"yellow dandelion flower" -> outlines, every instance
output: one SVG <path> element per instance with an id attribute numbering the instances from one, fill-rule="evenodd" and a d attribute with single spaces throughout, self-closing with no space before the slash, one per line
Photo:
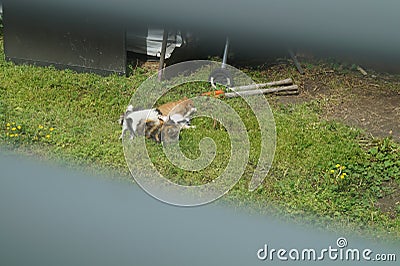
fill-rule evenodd
<path id="1" fill-rule="evenodd" d="M 22 127 L 19 125 L 18 124 L 17 129 L 21 130 Z"/>
<path id="2" fill-rule="evenodd" d="M 11 126 L 10 123 L 7 123 L 6 126 L 9 127 Z"/>
<path id="3" fill-rule="evenodd" d="M 336 168 L 339 168 L 340 166 L 340 164 L 336 164 Z"/>
<path id="4" fill-rule="evenodd" d="M 346 176 L 347 176 L 347 173 L 344 173 L 341 175 Z"/>
<path id="5" fill-rule="evenodd" d="M 9 127 L 5 128 L 8 130 L 11 128 Z"/>
<path id="6" fill-rule="evenodd" d="M 20 135 L 18 134 L 13 135 L 16 137 L 17 137 Z"/>
<path id="7" fill-rule="evenodd" d="M 335 170 L 330 170 L 330 173 L 333 174 L 335 173 Z"/>
<path id="8" fill-rule="evenodd" d="M 49 131 L 52 131 L 50 132 L 54 131 L 54 129 L 52 126 L 50 129 L 49 127 Z"/>
<path id="9" fill-rule="evenodd" d="M 345 175 L 343 174 L 341 174 L 340 177 L 342 179 L 344 179 Z"/>
<path id="10" fill-rule="evenodd" d="M 341 166 L 342 171 L 343 170 L 347 168 L 345 166 Z"/>
<path id="11" fill-rule="evenodd" d="M 10 130 L 15 131 L 17 129 L 14 127 Z"/>
<path id="12" fill-rule="evenodd" d="M 12 125 L 15 125 L 17 123 L 13 122 L 12 121 Z"/>
<path id="13" fill-rule="evenodd" d="M 8 136 L 13 137 L 14 137 L 14 134 L 11 134 Z"/>
<path id="14" fill-rule="evenodd" d="M 43 125 L 39 125 L 38 127 L 39 129 L 43 129 L 45 127 Z"/>
<path id="15" fill-rule="evenodd" d="M 49 139 L 50 137 L 50 135 L 48 133 L 45 137 Z"/>

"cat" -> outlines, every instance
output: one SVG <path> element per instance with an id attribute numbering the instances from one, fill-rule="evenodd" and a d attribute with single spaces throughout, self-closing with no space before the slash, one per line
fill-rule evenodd
<path id="1" fill-rule="evenodd" d="M 161 141 L 168 142 L 179 138 L 180 129 L 195 128 L 195 126 L 191 126 L 190 123 L 191 115 L 197 111 L 192 100 L 185 98 L 175 102 L 170 102 L 162 105 L 155 109 L 146 109 L 142 110 L 138 109 L 134 109 L 132 105 L 128 106 L 124 114 L 120 118 L 120 123 L 122 127 L 122 132 L 120 138 L 121 140 L 127 131 L 130 133 L 130 139 L 136 136 L 144 136 L 153 139 L 160 144 Z"/>
<path id="2" fill-rule="evenodd" d="M 184 127 L 180 124 L 170 119 L 166 121 L 162 120 L 158 122 L 151 120 L 141 119 L 138 124 L 137 128 L 137 132 L 139 136 L 144 136 L 149 139 L 152 139 L 158 143 L 169 143 L 179 140 L 179 135 L 180 129 Z"/>
<path id="3" fill-rule="evenodd" d="M 180 124 L 185 128 L 195 128 L 195 126 L 191 126 L 190 123 L 191 115 L 195 112 L 197 111 L 192 100 L 186 97 L 182 99 L 174 102 L 170 102 L 162 105 L 157 108 L 156 108 L 163 116 L 167 116 L 169 120 L 173 120 L 175 123 L 179 123 Z"/>
<path id="4" fill-rule="evenodd" d="M 156 108 L 162 115 L 167 116 L 171 116 L 175 114 L 179 114 L 183 116 L 184 117 L 190 117 L 193 113 L 197 111 L 192 100 L 185 97 L 185 98 L 182 99 L 174 102 L 170 102 L 162 105 L 157 108 Z"/>
<path id="5" fill-rule="evenodd" d="M 160 130 L 160 138 L 163 143 L 170 143 L 175 142 L 179 140 L 179 134 L 180 130 L 182 127 L 180 124 L 176 123 L 172 120 L 169 120 L 165 123 L 164 123 Z"/>
<path id="6" fill-rule="evenodd" d="M 169 120 L 170 120 L 176 123 L 177 124 L 179 124 L 181 128 L 186 129 L 191 128 L 195 128 L 195 126 L 191 126 L 190 119 L 190 117 L 185 117 L 180 114 L 174 114 L 171 116 L 169 116 Z"/>
<path id="7" fill-rule="evenodd" d="M 123 138 L 127 131 L 130 133 L 130 139 L 138 135 L 137 132 L 137 128 L 140 123 L 143 119 L 147 121 L 152 121 L 156 124 L 160 123 L 160 121 L 163 121 L 164 117 L 160 115 L 160 113 L 155 109 L 153 109 L 135 110 L 132 105 L 129 105 L 126 110 L 126 111 L 120 118 L 120 123 L 122 127 L 122 132 L 120 138 L 121 139 Z"/>
<path id="8" fill-rule="evenodd" d="M 145 119 L 141 119 L 138 124 L 137 129 L 138 136 L 145 136 L 146 138 L 155 140 L 158 143 L 162 142 L 161 141 L 161 135 L 160 133 L 162 128 L 164 124 L 163 120 L 156 121 Z"/>

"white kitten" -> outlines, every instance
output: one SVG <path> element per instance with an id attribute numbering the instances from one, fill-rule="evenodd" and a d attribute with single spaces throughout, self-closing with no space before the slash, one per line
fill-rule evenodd
<path id="1" fill-rule="evenodd" d="M 181 114 L 175 113 L 169 117 L 169 120 L 173 121 L 176 124 L 180 125 L 180 128 L 186 129 L 191 128 L 195 128 L 195 126 L 191 126 L 190 123 L 190 116 L 184 116 Z M 196 111 L 195 109 L 194 111 Z"/>

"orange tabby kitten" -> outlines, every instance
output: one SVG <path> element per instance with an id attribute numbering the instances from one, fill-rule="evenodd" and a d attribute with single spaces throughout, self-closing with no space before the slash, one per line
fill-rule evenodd
<path id="1" fill-rule="evenodd" d="M 194 108 L 194 104 L 192 100 L 188 99 L 186 97 L 182 99 L 174 102 L 170 102 L 162 105 L 157 108 L 158 111 L 164 116 L 173 116 L 174 114 L 178 114 L 182 116 L 183 117 L 189 117 L 192 113 L 196 111 L 196 108 Z"/>

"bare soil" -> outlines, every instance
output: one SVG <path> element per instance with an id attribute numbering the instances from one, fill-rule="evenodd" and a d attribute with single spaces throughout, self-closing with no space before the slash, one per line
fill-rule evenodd
<path id="1" fill-rule="evenodd" d="M 304 68 L 305 74 L 301 75 L 294 70 L 294 66 L 288 61 L 287 63 L 275 65 L 266 70 L 266 75 L 271 74 L 277 71 L 283 75 L 285 72 L 294 75 L 295 82 L 300 88 L 300 94 L 296 96 L 286 96 L 277 98 L 279 103 L 299 103 L 314 100 L 318 100 L 323 102 L 323 114 L 326 119 L 334 120 L 342 122 L 350 126 L 361 128 L 368 134 L 373 136 L 382 138 L 389 137 L 400 144 L 400 75 L 393 75 L 385 73 L 377 73 L 372 70 L 367 69 L 367 76 L 356 70 L 342 65 L 318 62 L 318 65 L 307 68 L 307 63 Z M 292 70 L 288 72 L 288 66 Z"/>
<path id="2" fill-rule="evenodd" d="M 375 205 L 378 208 L 382 211 L 388 213 L 390 218 L 395 219 L 398 214 L 400 206 L 400 185 L 393 182 L 389 182 L 391 183 L 386 184 L 386 187 L 390 189 L 391 193 L 383 197 L 376 202 Z"/>

